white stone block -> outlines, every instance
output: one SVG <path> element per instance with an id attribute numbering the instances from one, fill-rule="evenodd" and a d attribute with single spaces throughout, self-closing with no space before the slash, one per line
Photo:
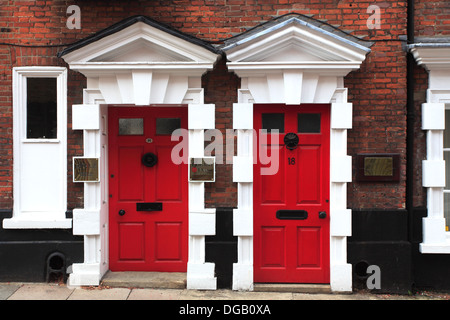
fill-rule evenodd
<path id="1" fill-rule="evenodd" d="M 423 225 L 423 244 L 442 244 L 446 242 L 445 223 L 445 218 L 435 218 L 427 217 L 422 219 Z"/>
<path id="2" fill-rule="evenodd" d="M 84 104 L 80 105 L 72 105 L 72 130 L 100 130 L 100 109 L 99 105 L 95 104 Z"/>
<path id="3" fill-rule="evenodd" d="M 351 156 L 344 155 L 346 156 L 338 156 L 332 157 L 331 162 L 331 181 L 334 182 L 351 182 L 352 178 L 352 160 Z"/>
<path id="4" fill-rule="evenodd" d="M 445 103 L 422 103 L 422 130 L 445 130 Z"/>
<path id="5" fill-rule="evenodd" d="M 251 264 L 233 263 L 233 270 L 232 289 L 234 290 L 249 291 L 253 291 L 253 265 Z"/>
<path id="6" fill-rule="evenodd" d="M 208 212 L 189 212 L 189 235 L 215 235 L 216 223 L 215 224 L 216 215 L 214 211 L 214 213 Z"/>
<path id="7" fill-rule="evenodd" d="M 215 271 L 214 273 L 215 263 L 188 263 L 187 270 L 187 289 L 206 290 L 217 290 L 217 279 L 218 278 L 214 277 Z"/>
<path id="8" fill-rule="evenodd" d="M 253 212 L 250 210 L 234 209 L 233 212 L 233 235 L 236 236 L 253 236 Z"/>
<path id="9" fill-rule="evenodd" d="M 303 76 L 303 72 L 296 70 L 286 70 L 283 72 L 284 84 L 284 91 L 285 103 L 288 104 L 297 105 L 301 103 L 302 89 Z"/>
<path id="10" fill-rule="evenodd" d="M 237 156 L 233 157 L 233 182 L 253 182 L 253 157 L 249 156 Z"/>
<path id="11" fill-rule="evenodd" d="M 330 226 L 330 230 L 331 236 L 351 236 L 352 232 L 351 227 L 352 229 L 351 216 L 351 209 L 336 210 L 330 209 L 330 217 L 331 221 Z"/>
<path id="12" fill-rule="evenodd" d="M 73 209 L 73 235 L 100 235 L 100 211 L 95 210 Z"/>
<path id="13" fill-rule="evenodd" d="M 215 104 L 188 104 L 188 129 L 215 129 Z"/>
<path id="14" fill-rule="evenodd" d="M 331 281 L 330 285 L 333 292 L 352 292 L 352 264 L 339 264 L 337 265 L 332 265 L 330 268 L 330 277 Z"/>
<path id="15" fill-rule="evenodd" d="M 352 103 L 332 103 L 331 108 L 331 128 L 334 129 L 351 129 L 352 127 L 352 122 L 353 118 L 352 113 Z"/>
<path id="16" fill-rule="evenodd" d="M 422 163 L 423 170 L 422 181 L 424 187 L 445 187 L 445 160 L 423 160 Z"/>
<path id="17" fill-rule="evenodd" d="M 253 129 L 253 104 L 249 103 L 237 103 L 233 104 L 233 129 Z"/>

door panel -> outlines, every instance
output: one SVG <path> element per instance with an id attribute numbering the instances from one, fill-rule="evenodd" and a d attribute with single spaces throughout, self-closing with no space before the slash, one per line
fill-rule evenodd
<path id="1" fill-rule="evenodd" d="M 172 148 L 180 141 L 171 141 L 171 132 L 175 129 L 187 127 L 187 107 L 118 107 L 110 106 L 108 115 L 109 137 L 109 149 L 110 239 L 110 270 L 115 271 L 168 271 L 185 272 L 187 267 L 188 247 L 188 195 L 187 164 L 173 164 L 171 157 Z M 143 156 L 150 153 L 157 156 L 157 161 L 155 165 L 143 162 Z"/>
<path id="2" fill-rule="evenodd" d="M 321 229 L 317 227 L 297 227 L 297 246 L 298 250 L 297 261 L 297 268 L 320 268 L 321 262 L 321 235 L 320 236 Z M 306 243 L 310 244 L 307 246 L 303 245 Z"/>
<path id="3" fill-rule="evenodd" d="M 182 253 L 180 249 L 182 240 L 182 223 L 178 223 L 176 222 L 172 223 L 160 222 L 155 223 L 155 246 L 156 244 L 155 260 L 160 262 L 167 261 L 181 261 L 182 257 Z M 171 241 L 167 241 L 168 238 Z"/>
<path id="4" fill-rule="evenodd" d="M 120 180 L 119 186 L 119 201 L 134 200 L 142 200 L 144 193 L 143 185 L 144 173 L 142 166 L 138 163 L 137 159 L 139 159 L 144 152 L 144 148 L 140 146 L 136 146 L 132 147 L 120 147 L 118 151 L 119 155 L 118 154 L 119 167 L 117 179 Z"/>
<path id="5" fill-rule="evenodd" d="M 321 161 L 320 146 L 305 146 L 303 145 L 298 147 L 297 156 L 300 165 L 296 165 L 297 171 L 297 177 L 302 182 L 298 184 L 297 193 L 297 204 L 320 204 L 321 178 L 320 169 Z"/>
<path id="6" fill-rule="evenodd" d="M 261 227 L 261 237 L 262 241 L 261 245 L 260 250 L 262 254 L 262 260 L 261 258 L 263 268 L 271 267 L 284 268 L 286 264 L 285 249 L 285 227 Z"/>
<path id="7" fill-rule="evenodd" d="M 158 163 L 159 169 L 156 173 L 156 181 L 167 182 L 165 183 L 158 183 L 158 187 L 156 189 L 156 200 L 161 201 L 167 200 L 174 201 L 182 201 L 182 192 L 181 187 L 183 182 L 178 179 L 182 174 L 181 169 L 182 171 L 183 167 L 175 164 L 171 161 L 171 157 L 172 145 L 166 146 L 157 146 L 156 148 L 158 156 Z"/>
<path id="8" fill-rule="evenodd" d="M 254 172 L 254 282 L 313 283 L 329 283 L 329 139 L 330 123 L 329 117 L 330 105 L 307 105 L 295 106 L 273 105 L 254 105 L 254 126 L 257 133 Z M 272 165 L 265 159 L 260 159 L 260 155 L 270 155 L 270 150 L 279 154 L 278 172 L 271 175 L 264 174 L 262 170 Z M 265 131 L 259 129 L 279 130 L 279 136 L 272 140 Z M 290 138 L 298 141 L 291 145 L 285 139 Z M 319 216 L 320 211 L 326 214 Z"/>
<path id="9" fill-rule="evenodd" d="M 119 260 L 136 260 L 143 261 L 145 256 L 144 254 L 145 236 L 145 227 L 143 223 L 121 223 L 118 225 L 119 229 Z"/>

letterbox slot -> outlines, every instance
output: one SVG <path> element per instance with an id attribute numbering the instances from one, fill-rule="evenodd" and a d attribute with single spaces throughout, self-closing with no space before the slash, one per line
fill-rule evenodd
<path id="1" fill-rule="evenodd" d="M 136 211 L 162 211 L 162 203 L 158 202 L 153 202 L 149 203 L 136 203 Z"/>
<path id="2" fill-rule="evenodd" d="M 303 220 L 307 219 L 308 215 L 308 212 L 304 210 L 278 210 L 276 213 L 276 214 L 277 219 L 284 220 Z"/>

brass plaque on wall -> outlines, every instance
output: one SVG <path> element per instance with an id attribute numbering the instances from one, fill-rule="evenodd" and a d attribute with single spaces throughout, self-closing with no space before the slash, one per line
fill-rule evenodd
<path id="1" fill-rule="evenodd" d="M 395 182 L 399 181 L 400 175 L 400 154 L 358 154 L 356 158 L 356 162 L 357 168 L 356 172 L 357 174 L 357 181 L 386 182 Z"/>
<path id="2" fill-rule="evenodd" d="M 99 158 L 93 158 L 73 157 L 73 178 L 74 182 L 99 182 Z"/>
<path id="3" fill-rule="evenodd" d="M 364 160 L 364 175 L 367 176 L 392 176 L 393 174 L 393 158 L 391 157 L 366 157 Z"/>
<path id="4" fill-rule="evenodd" d="M 189 165 L 189 181 L 194 181 L 201 182 L 199 181 L 208 182 L 214 182 L 215 178 L 215 160 L 212 156 L 211 158 L 191 158 Z"/>

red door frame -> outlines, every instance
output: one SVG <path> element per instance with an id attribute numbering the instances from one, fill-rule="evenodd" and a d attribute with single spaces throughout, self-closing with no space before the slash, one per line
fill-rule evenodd
<path id="1" fill-rule="evenodd" d="M 304 105 L 296 106 L 274 105 L 254 105 L 254 127 L 258 141 L 254 142 L 256 146 L 254 156 L 258 158 L 260 146 L 260 135 L 259 131 L 262 127 L 262 113 L 285 113 L 285 132 L 280 134 L 278 142 L 280 147 L 279 170 L 275 176 L 260 176 L 260 170 L 263 166 L 257 158 L 254 164 L 254 245 L 254 282 L 291 283 L 330 283 L 330 242 L 329 238 L 330 218 L 329 202 L 330 186 L 330 105 Z M 321 113 L 321 130 L 319 134 L 313 133 L 304 134 L 293 131 L 297 120 L 296 113 Z M 302 210 L 307 212 L 307 218 L 303 220 L 280 219 L 275 213 L 279 210 Z M 289 132 L 295 132 L 299 138 L 299 147 L 293 150 L 288 150 L 284 144 L 284 136 Z M 317 171 L 306 169 L 300 165 L 305 161 Z M 326 212 L 326 218 L 319 218 L 319 212 Z M 317 164 L 308 159 L 318 158 Z M 297 163 L 292 166 L 292 159 L 297 159 Z M 268 136 L 267 145 L 271 141 Z M 302 242 L 310 244 L 302 246 Z"/>
<path id="2" fill-rule="evenodd" d="M 108 114 L 109 200 L 109 262 L 109 268 L 113 271 L 148 271 L 171 272 L 186 272 L 188 255 L 188 188 L 187 163 L 175 164 L 169 161 L 172 147 L 179 142 L 171 142 L 171 135 L 156 135 L 156 118 L 181 118 L 181 128 L 187 128 L 187 107 L 136 107 L 108 106 Z M 144 134 L 133 136 L 118 136 L 118 118 L 144 118 Z M 136 203 L 162 203 L 162 211 L 139 211 Z M 155 153 L 159 159 L 154 167 L 146 167 L 142 162 L 142 156 L 149 152 Z M 130 158 L 132 164 L 120 167 L 119 162 Z M 119 214 L 119 210 L 125 210 L 124 216 Z M 119 153 L 119 147 L 124 149 Z M 127 169 L 131 175 L 126 175 Z M 152 123 L 147 125 L 147 120 Z"/>

